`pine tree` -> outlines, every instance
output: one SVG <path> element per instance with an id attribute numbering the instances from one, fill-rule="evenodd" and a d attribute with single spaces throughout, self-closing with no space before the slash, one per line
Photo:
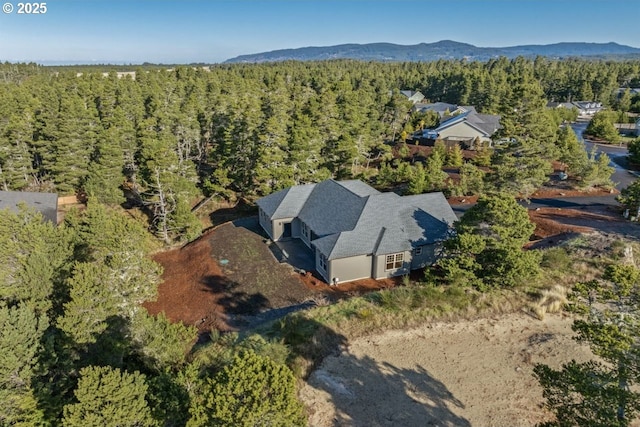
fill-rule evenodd
<path id="1" fill-rule="evenodd" d="M 166 243 L 170 243 L 175 238 L 182 239 L 186 237 L 181 233 L 187 230 L 192 230 L 196 222 L 192 213 L 177 209 L 179 205 L 189 204 L 189 200 L 198 193 L 194 183 L 196 178 L 193 162 L 180 162 L 175 150 L 172 146 L 172 137 L 163 131 L 162 123 L 150 119 L 144 123 L 141 133 L 141 156 L 142 160 L 140 168 L 144 190 L 141 195 L 144 204 L 148 206 L 153 216 L 153 225 L 158 234 Z M 190 232 L 190 237 L 195 232 Z"/>
<path id="2" fill-rule="evenodd" d="M 213 380 L 209 380 L 204 391 L 204 408 L 192 407 L 193 417 L 187 425 L 193 427 L 213 425 L 246 427 L 255 425 L 300 426 L 306 425 L 301 404 L 296 400 L 295 379 L 291 371 L 286 366 L 278 364 L 267 357 L 257 355 L 252 351 L 247 351 L 235 356 L 232 364 L 224 368 Z"/>
<path id="3" fill-rule="evenodd" d="M 106 123 L 107 128 L 100 131 L 95 151 L 92 156 L 92 161 L 89 167 L 89 173 L 84 185 L 85 192 L 102 203 L 115 204 L 121 204 L 125 199 L 121 188 L 125 180 L 125 163 L 124 148 L 131 143 L 131 139 L 136 138 L 133 124 L 127 121 L 121 108 L 117 107 L 113 110 L 109 123 Z"/>
<path id="4" fill-rule="evenodd" d="M 459 145 L 457 144 L 447 150 L 445 165 L 453 167 L 459 167 L 463 165 L 464 160 L 462 151 Z"/>
<path id="5" fill-rule="evenodd" d="M 614 117 L 605 111 L 595 113 L 585 131 L 585 133 L 596 138 L 602 139 L 610 143 L 617 143 L 622 139 L 614 125 Z"/>
<path id="6" fill-rule="evenodd" d="M 586 316 L 575 321 L 572 328 L 577 334 L 577 340 L 588 344 L 595 355 L 602 360 L 583 363 L 571 362 L 556 370 L 541 364 L 535 366 L 534 372 L 544 389 L 543 395 L 547 400 L 545 406 L 554 412 L 556 420 L 546 424 L 550 426 L 578 425 L 583 426 L 628 426 L 637 421 L 640 405 L 640 395 L 636 387 L 640 379 L 640 347 L 639 337 L 640 319 L 637 308 L 640 271 L 633 266 L 612 264 L 606 268 L 603 275 L 604 281 L 595 280 L 575 285 L 571 298 L 571 309 Z"/>
<path id="7" fill-rule="evenodd" d="M 132 321 L 131 330 L 131 340 L 134 347 L 148 368 L 161 372 L 168 368 L 176 369 L 182 366 L 189 351 L 197 339 L 197 331 L 195 327 L 185 325 L 181 322 L 171 323 L 162 312 L 157 316 L 151 316 L 144 311 L 140 311 Z"/>
<path id="8" fill-rule="evenodd" d="M 23 304 L 12 307 L 7 306 L 4 302 L 0 302 L 0 399 L 3 403 L 0 409 L 0 425 L 24 426 L 39 425 L 43 423 L 44 415 L 37 405 L 32 384 L 32 380 L 36 373 L 39 363 L 38 357 L 41 350 L 41 340 L 48 325 L 48 319 L 45 315 L 38 316 L 34 310 Z"/>
<path id="9" fill-rule="evenodd" d="M 445 243 L 445 257 L 438 262 L 449 280 L 453 282 L 460 280 L 465 284 L 474 286 L 481 290 L 485 290 L 491 287 L 513 287 L 538 274 L 539 270 L 540 254 L 534 251 L 524 251 L 522 248 L 531 235 L 535 227 L 530 221 L 527 210 L 518 204 L 514 198 L 504 193 L 492 196 L 485 196 L 479 199 L 477 204 L 466 212 L 455 226 L 456 235 Z"/>
<path id="10" fill-rule="evenodd" d="M 149 406 L 146 400 L 148 387 L 145 376 L 138 372 L 130 373 L 109 367 L 100 367 L 90 366 L 80 370 L 80 378 L 77 388 L 74 392 L 77 402 L 64 406 L 63 426 L 68 427 L 84 427 L 89 425 L 111 427 L 133 427 L 154 426 L 158 424 L 153 420 Z"/>
<path id="11" fill-rule="evenodd" d="M 60 103 L 60 110 L 53 134 L 48 137 L 51 139 L 43 153 L 43 165 L 45 169 L 51 176 L 59 192 L 63 194 L 71 194 L 80 188 L 83 181 L 87 176 L 91 153 L 93 152 L 97 142 L 98 122 L 97 112 L 94 106 L 86 103 L 79 95 L 71 93 L 62 93 Z"/>
<path id="12" fill-rule="evenodd" d="M 43 221 L 42 215 L 24 206 L 16 213 L 0 209 L 0 263 L 3 267 L 0 271 L 0 299 L 11 305 L 24 303 L 39 315 L 45 314 L 51 309 L 64 280 L 71 262 L 73 248 L 71 234 L 64 229 L 56 228 L 53 224 Z"/>
<path id="13" fill-rule="evenodd" d="M 427 188 L 428 183 L 426 173 L 422 163 L 419 163 L 413 167 L 412 174 L 408 184 L 408 194 L 420 194 L 424 192 Z"/>
<path id="14" fill-rule="evenodd" d="M 484 181 L 485 173 L 471 163 L 464 163 L 460 168 L 459 172 L 460 176 L 460 181 L 459 185 L 463 195 L 481 195 L 484 190 Z"/>
<path id="15" fill-rule="evenodd" d="M 445 182 L 448 177 L 448 174 L 442 170 L 444 163 L 444 158 L 439 150 L 434 150 L 429 156 L 427 160 L 425 169 L 427 185 L 426 190 L 433 191 L 441 190 L 444 186 Z"/>

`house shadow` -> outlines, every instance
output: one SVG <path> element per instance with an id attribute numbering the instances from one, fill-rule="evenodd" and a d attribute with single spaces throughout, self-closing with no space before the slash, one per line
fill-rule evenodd
<path id="1" fill-rule="evenodd" d="M 262 228 L 259 223 L 258 216 L 254 215 L 253 216 L 249 216 L 237 219 L 232 221 L 233 226 L 237 228 L 243 228 L 248 230 L 263 237 L 268 237 Z"/>
<path id="2" fill-rule="evenodd" d="M 468 420 L 454 412 L 455 408 L 464 409 L 464 403 L 457 399 L 446 386 L 422 367 L 406 368 L 395 366 L 389 363 L 380 363 L 368 356 L 359 357 L 355 355 L 342 353 L 338 359 L 332 357 L 309 377 L 309 383 L 315 388 L 328 393 L 335 410 L 331 425 L 335 427 L 373 427 L 426 426 L 459 427 L 472 426 Z M 315 415 L 310 407 L 311 425 Z"/>

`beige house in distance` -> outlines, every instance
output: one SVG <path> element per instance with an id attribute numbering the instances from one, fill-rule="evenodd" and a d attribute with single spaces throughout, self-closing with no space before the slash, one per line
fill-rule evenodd
<path id="1" fill-rule="evenodd" d="M 327 282 L 336 284 L 364 278 L 380 279 L 406 274 L 411 270 L 425 267 L 435 261 L 440 243 L 450 235 L 451 226 L 457 218 L 442 193 L 432 193 L 410 196 L 400 196 L 394 193 L 382 193 L 358 180 L 343 181 L 327 180 L 319 183 L 295 186 L 277 192 L 258 200 L 260 224 L 273 241 L 288 239 L 301 239 L 315 259 L 315 269 Z"/>
<path id="2" fill-rule="evenodd" d="M 471 106 L 463 106 L 457 107 L 452 116 L 447 116 L 441 115 L 441 121 L 438 127 L 430 129 L 426 129 L 419 133 L 418 137 L 434 141 L 437 140 L 454 142 L 459 144 L 464 148 L 474 148 L 474 142 L 478 140 L 492 146 L 492 137 L 500 127 L 500 116 L 496 115 L 480 114 Z"/>

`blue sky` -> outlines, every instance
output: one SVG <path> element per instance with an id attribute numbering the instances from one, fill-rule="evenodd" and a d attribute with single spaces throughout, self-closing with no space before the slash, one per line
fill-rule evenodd
<path id="1" fill-rule="evenodd" d="M 482 47 L 527 44 L 545 44 L 570 41 L 593 42 L 615 42 L 640 48 L 640 2 L 636 0 L 347 0 L 340 1 L 292 0 L 110 0 L 46 0 L 47 13 L 39 15 L 17 14 L 18 0 L 0 0 L 13 6 L 12 14 L 0 13 L 0 60 L 45 62 L 180 63 L 198 62 L 215 63 L 239 55 L 278 49 L 351 43 L 390 42 L 400 44 L 430 43 L 445 39 L 469 43 Z"/>

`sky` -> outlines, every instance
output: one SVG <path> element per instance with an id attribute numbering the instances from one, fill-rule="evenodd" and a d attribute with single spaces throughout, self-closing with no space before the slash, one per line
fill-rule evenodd
<path id="1" fill-rule="evenodd" d="M 306 46 L 329 46 L 337 44 L 387 42 L 405 45 L 450 40 L 472 44 L 481 47 L 500 47 L 527 44 L 548 44 L 560 42 L 613 42 L 640 48 L 640 0 L 634 0 L 288 0 L 46 0 L 46 14 L 18 14 L 19 2 L 15 0 L 0 0 L 4 9 L 0 16 L 0 61 L 20 62 L 31 61 L 47 64 L 62 63 L 110 63 L 139 64 L 145 62 L 170 64 L 191 63 L 217 63 L 239 55 Z"/>

